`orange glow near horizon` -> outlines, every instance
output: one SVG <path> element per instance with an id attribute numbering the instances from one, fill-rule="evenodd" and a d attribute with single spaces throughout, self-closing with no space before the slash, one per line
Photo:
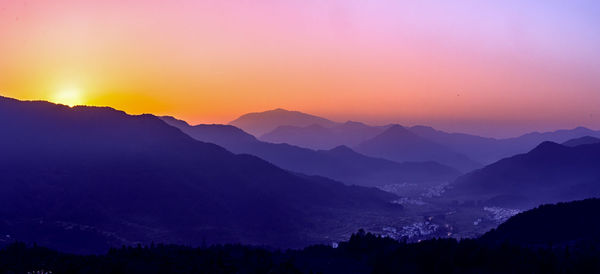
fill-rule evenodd
<path id="1" fill-rule="evenodd" d="M 512 135 L 522 131 L 581 126 L 600 128 L 600 35 L 597 29 L 600 4 L 586 1 L 534 3 L 530 1 L 505 1 L 495 4 L 467 1 L 451 4 L 444 1 L 359 1 L 355 0 L 309 1 L 134 1 L 17 0 L 0 2 L 0 95 L 24 99 L 39 99 L 68 104 L 107 105 L 133 114 L 146 113 L 177 116 L 193 123 L 227 123 L 243 113 L 279 108 L 298 110 L 341 121 L 355 120 L 378 124 L 394 122 L 405 124 L 426 124 L 449 130 L 463 130 L 488 135 Z"/>

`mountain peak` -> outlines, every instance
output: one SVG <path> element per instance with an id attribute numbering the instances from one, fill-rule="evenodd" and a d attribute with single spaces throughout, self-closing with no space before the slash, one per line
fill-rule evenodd
<path id="1" fill-rule="evenodd" d="M 332 127 L 338 124 L 325 118 L 324 118 L 298 111 L 292 111 L 279 108 L 262 112 L 258 112 L 248 113 L 243 115 L 228 124 L 230 124 L 240 128 L 256 136 L 261 136 L 266 134 L 281 126 L 291 126 L 304 127 L 316 124 L 325 127 Z"/>
<path id="2" fill-rule="evenodd" d="M 575 146 L 591 144 L 600 143 L 600 138 L 598 138 L 591 136 L 583 136 L 583 137 L 571 139 L 567 141 L 562 143 L 562 145 L 570 147 L 574 147 Z"/>
<path id="3" fill-rule="evenodd" d="M 398 124 L 393 124 L 380 135 L 389 135 L 408 134 L 413 135 L 413 133 L 411 132 L 406 128 Z"/>
<path id="4" fill-rule="evenodd" d="M 281 113 L 292 112 L 298 112 L 300 111 L 295 111 L 289 110 L 282 108 L 277 108 L 270 110 L 264 112 L 277 112 Z"/>
<path id="5" fill-rule="evenodd" d="M 410 142 L 419 141 L 423 141 L 426 140 L 413 133 L 404 127 L 395 123 L 385 130 L 380 134 L 376 136 L 371 139 L 362 143 L 377 142 L 381 142 L 389 144 L 410 140 Z"/>
<path id="6" fill-rule="evenodd" d="M 543 151 L 555 149 L 564 147 L 563 145 L 550 141 L 544 141 L 531 151 Z"/>
<path id="7" fill-rule="evenodd" d="M 342 130 L 352 130 L 356 131 L 365 130 L 365 131 L 375 127 L 370 126 L 361 122 L 353 121 L 346 121 L 345 123 L 341 124 L 338 128 Z"/>
<path id="8" fill-rule="evenodd" d="M 556 153 L 565 149 L 567 149 L 567 147 L 563 145 L 550 141 L 544 141 L 537 146 L 529 152 L 533 155 L 543 155 L 551 153 Z"/>
<path id="9" fill-rule="evenodd" d="M 448 148 L 442 145 L 420 136 L 412 132 L 408 129 L 398 124 L 393 124 L 382 133 L 374 137 L 363 142 L 355 147 L 357 152 L 364 154 L 368 156 L 383 158 L 397 162 L 416 161 L 435 161 L 458 169 L 462 171 L 468 171 L 481 166 L 467 157 Z"/>
<path id="10" fill-rule="evenodd" d="M 335 153 L 357 153 L 349 147 L 345 145 L 340 145 L 328 151 Z"/>

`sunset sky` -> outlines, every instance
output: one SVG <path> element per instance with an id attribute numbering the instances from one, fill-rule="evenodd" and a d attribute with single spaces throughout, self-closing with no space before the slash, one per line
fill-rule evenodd
<path id="1" fill-rule="evenodd" d="M 452 131 L 463 131 L 491 136 L 509 136 L 533 130 L 545 130 L 583 126 L 600 130 L 600 1 L 474 1 L 325 0 L 169 1 L 0 0 L 0 95 L 24 99 L 40 99 L 71 104 L 107 105 L 133 113 L 169 114 L 196 123 L 227 123 L 243 113 L 278 108 L 298 110 L 340 121 L 355 120 L 378 124 L 396 122 L 407 125 L 425 124 Z"/>

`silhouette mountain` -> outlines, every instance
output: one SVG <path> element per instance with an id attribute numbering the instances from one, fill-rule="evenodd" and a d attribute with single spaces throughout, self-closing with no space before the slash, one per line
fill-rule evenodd
<path id="1" fill-rule="evenodd" d="M 280 110 L 254 114 L 254 122 L 263 122 L 270 125 L 277 124 L 269 129 L 256 134 L 252 130 L 248 130 L 261 140 L 274 143 L 285 143 L 313 149 L 330 149 L 340 145 L 345 145 L 353 148 L 383 132 L 391 126 L 372 126 L 357 122 L 335 123 L 323 118 L 307 114 L 308 118 L 304 119 L 302 123 L 284 122 L 283 116 L 290 115 L 288 111 Z M 477 163 L 485 165 L 493 163 L 501 159 L 515 155 L 528 152 L 544 141 L 549 141 L 561 143 L 571 139 L 587 136 L 600 138 L 600 131 L 596 131 L 583 127 L 579 127 L 572 129 L 547 132 L 534 132 L 513 138 L 497 139 L 462 133 L 449 133 L 426 126 L 411 126 L 407 130 L 421 137 L 467 157 Z M 268 122 L 275 119 L 274 117 L 281 117 L 278 122 Z M 266 120 L 266 115 L 272 118 Z M 247 129 L 240 125 L 241 129 Z"/>
<path id="2" fill-rule="evenodd" d="M 296 111 L 290 111 L 279 108 L 272 110 L 245 114 L 230 122 L 229 124 L 237 127 L 256 136 L 261 136 L 275 129 L 280 126 L 299 126 L 301 127 L 313 125 L 319 125 L 323 127 L 331 127 L 336 125 L 337 123 L 324 118 Z"/>
<path id="3" fill-rule="evenodd" d="M 434 129 L 434 128 L 426 126 L 414 126 L 409 128 L 409 130 L 417 135 L 447 147 L 453 150 L 461 153 L 479 163 L 487 164 L 492 163 L 502 158 L 516 154 L 517 152 L 514 153 L 508 152 L 503 148 L 501 150 L 501 141 L 497 139 L 483 137 L 475 135 L 460 133 L 450 133 Z M 528 148 L 529 149 L 533 148 L 535 145 Z"/>
<path id="4" fill-rule="evenodd" d="M 425 126 L 413 126 L 409 130 L 420 136 L 448 147 L 456 151 L 464 154 L 468 157 L 478 162 L 485 164 L 490 164 L 504 158 L 527 152 L 534 148 L 539 144 L 545 141 L 549 141 L 561 143 L 574 138 L 578 138 L 586 135 L 600 137 L 600 131 L 595 131 L 582 127 L 566 130 L 560 130 L 542 133 L 536 132 L 523 135 L 518 137 L 502 139 L 488 138 L 474 135 L 459 133 L 449 133 L 441 131 Z"/>
<path id="5" fill-rule="evenodd" d="M 152 115 L 133 116 L 107 107 L 70 107 L 40 101 L 28 102 L 0 97 L 0 152 L 0 231 L 14 239 L 37 243 L 69 252 L 105 252 L 108 247 L 126 244 L 160 242 L 199 245 L 205 241 L 209 243 L 237 242 L 285 247 L 293 247 L 345 238 L 347 232 L 339 227 L 341 220 L 350 231 L 358 230 L 365 210 L 384 218 L 398 214 L 399 207 L 389 203 L 396 196 L 372 188 L 350 187 L 328 179 L 291 173 L 251 155 L 235 155 L 216 145 L 197 141 Z"/>
<path id="6" fill-rule="evenodd" d="M 549 141 L 553 142 L 560 143 L 573 139 L 581 137 L 586 136 L 600 137 L 600 131 L 596 131 L 583 127 L 577 127 L 573 129 L 566 129 L 549 132 L 536 132 L 530 133 L 514 138 L 505 139 L 509 142 L 512 141 L 521 144 L 535 145 L 545 141 Z"/>
<path id="7" fill-rule="evenodd" d="M 179 120 L 170 116 L 162 116 L 161 119 L 169 124 L 178 128 L 187 134 L 192 137 L 197 136 L 203 136 L 199 140 L 204 142 L 213 143 L 226 148 L 240 145 L 251 144 L 259 142 L 255 137 L 232 125 L 212 124 L 200 124 L 193 126 L 182 120 Z"/>
<path id="8" fill-rule="evenodd" d="M 357 145 L 362 142 L 374 137 L 384 131 L 387 127 L 379 127 L 371 126 L 358 122 L 348 121 L 348 122 L 330 127 L 324 127 L 317 125 L 311 125 L 306 127 L 288 126 L 281 126 L 270 132 L 260 137 L 261 140 L 274 143 L 286 143 L 303 147 L 315 149 L 330 149 L 340 145 L 343 145 L 352 147 Z"/>
<path id="9" fill-rule="evenodd" d="M 355 147 L 357 151 L 366 155 L 383 158 L 399 162 L 410 161 L 433 161 L 453 167 L 463 172 L 472 170 L 481 166 L 469 158 L 446 147 L 419 136 L 399 125 L 393 125 L 379 135 L 362 143 Z"/>
<path id="10" fill-rule="evenodd" d="M 257 156 L 285 169 L 306 174 L 323 176 L 349 184 L 368 186 L 374 186 L 405 182 L 434 182 L 454 180 L 460 173 L 456 169 L 433 162 L 411 162 L 399 163 L 383 159 L 370 157 L 360 154 L 345 146 L 340 146 L 330 150 L 313 150 L 285 144 L 275 144 L 256 140 L 251 135 L 231 126 L 224 126 L 228 129 L 230 136 L 238 136 L 231 139 L 223 138 L 211 131 L 222 132 L 223 126 L 215 125 L 203 125 L 191 126 L 184 122 L 168 118 L 163 118 L 168 123 L 178 128 L 192 137 L 200 141 L 213 143 L 221 146 L 235 153 L 244 153 Z"/>
<path id="11" fill-rule="evenodd" d="M 562 144 L 562 145 L 572 147 L 576 146 L 583 145 L 593 144 L 600 143 L 600 138 L 598 138 L 590 136 L 586 136 L 582 137 L 569 140 L 563 143 Z"/>
<path id="12" fill-rule="evenodd" d="M 447 196 L 468 200 L 482 200 L 489 204 L 521 207 L 528 208 L 540 204 L 588 198 L 600 195 L 600 147 L 600 143 L 570 147 L 551 142 L 544 142 L 529 152 L 504 159 L 480 169 L 469 173 L 460 177 L 452 184 L 453 188 L 447 192 Z"/>
<path id="13" fill-rule="evenodd" d="M 499 243 L 509 242 L 521 245 L 551 245 L 555 246 L 569 244 L 578 241 L 596 241 L 600 240 L 600 220 L 596 217 L 600 209 L 600 199 L 587 199 L 585 200 L 554 204 L 546 204 L 519 214 L 512 217 L 498 227 L 485 234 L 481 238 L 482 241 Z"/>

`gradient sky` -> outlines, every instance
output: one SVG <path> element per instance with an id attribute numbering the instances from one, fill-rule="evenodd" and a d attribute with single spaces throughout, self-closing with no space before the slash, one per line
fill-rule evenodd
<path id="1" fill-rule="evenodd" d="M 308 112 L 341 121 L 350 119 L 378 124 L 397 122 L 407 125 L 425 124 L 452 131 L 463 131 L 495 136 L 508 136 L 528 131 L 583 126 L 600 129 L 600 1 L 460 1 L 338 0 L 223 1 L 45 0 L 36 1 L 0 0 L 0 94 L 21 99 L 44 99 L 58 101 L 68 91 L 80 92 L 80 102 L 95 105 L 108 105 L 133 113 L 171 114 L 194 123 L 207 122 L 225 123 L 244 113 L 280 107 Z"/>

